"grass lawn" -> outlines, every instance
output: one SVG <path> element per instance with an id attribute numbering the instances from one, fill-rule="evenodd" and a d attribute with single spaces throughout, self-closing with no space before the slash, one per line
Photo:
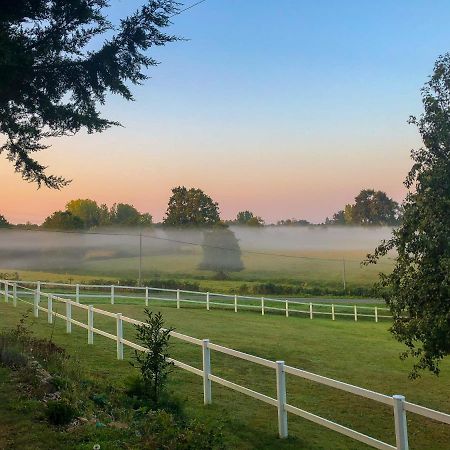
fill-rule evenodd
<path id="1" fill-rule="evenodd" d="M 398 354 L 403 348 L 389 336 L 387 323 L 339 321 L 334 322 L 329 319 L 286 318 L 278 315 L 261 316 L 250 312 L 235 313 L 227 310 L 176 309 L 172 307 L 153 306 L 164 314 L 167 325 L 174 326 L 177 331 L 199 338 L 209 338 L 212 342 L 273 360 L 284 359 L 287 364 L 390 395 L 403 394 L 410 401 L 446 412 L 450 410 L 450 361 L 444 361 L 440 378 L 426 374 L 419 380 L 411 381 L 406 377 L 411 364 L 399 361 Z M 289 439 L 282 441 L 277 438 L 277 416 L 275 408 L 213 383 L 213 406 L 203 407 L 202 378 L 177 368 L 173 373 L 170 388 L 184 401 L 188 414 L 205 422 L 223 426 L 226 439 L 231 448 L 254 449 L 326 449 L 357 450 L 369 447 L 297 417 L 289 414 Z M 392 410 L 387 406 L 287 375 L 288 403 L 393 444 L 395 440 Z M 96 334 L 93 346 L 87 346 L 87 331 L 73 325 L 73 335 L 66 335 L 63 320 L 56 319 L 54 329 L 46 323 L 46 316 L 43 312 L 33 328 L 40 336 L 49 336 L 53 332 L 54 339 L 82 360 L 91 374 L 120 385 L 133 370 L 127 361 L 116 361 L 114 342 Z M 216 375 L 271 396 L 275 397 L 275 374 L 273 370 L 212 351 L 212 371 Z M 408 413 L 410 444 L 412 450 L 445 450 L 450 442 L 450 427 Z M 201 368 L 201 348 L 172 339 L 171 356 L 196 367 Z M 0 305 L 0 327 L 13 326 L 28 306 L 20 303 L 16 309 L 2 301 Z M 134 305 L 103 305 L 102 308 L 136 318 L 143 318 L 143 307 Z M 114 333 L 115 323 L 113 319 L 95 315 L 95 327 Z M 86 322 L 86 313 L 73 308 L 73 318 Z M 133 341 L 135 332 L 130 325 L 124 329 L 124 337 Z M 130 360 L 133 351 L 125 348 L 125 357 Z"/>

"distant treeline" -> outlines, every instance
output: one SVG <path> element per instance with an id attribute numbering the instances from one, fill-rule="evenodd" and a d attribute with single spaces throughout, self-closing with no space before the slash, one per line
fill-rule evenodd
<path id="1" fill-rule="evenodd" d="M 98 205 L 96 201 L 89 199 L 78 199 L 68 202 L 64 211 L 56 211 L 46 218 L 41 226 L 31 223 L 12 225 L 4 216 L 0 215 L 0 227 L 8 227 L 32 229 L 38 228 L 60 230 L 90 230 L 99 227 L 117 226 L 130 227 L 147 227 L 155 225 L 180 228 L 187 227 L 226 227 L 230 225 L 237 225 L 253 227 L 276 226 L 312 226 L 335 225 L 355 225 L 394 226 L 399 224 L 401 220 L 401 208 L 397 202 L 387 196 L 385 192 L 368 189 L 362 190 L 355 198 L 353 203 L 347 205 L 333 215 L 331 219 L 327 217 L 324 223 L 315 224 L 303 219 L 283 219 L 274 224 L 268 224 L 259 216 L 248 210 L 240 211 L 234 220 L 221 220 L 219 205 L 200 189 L 181 187 L 177 187 L 172 190 L 172 195 L 169 200 L 165 218 L 161 224 L 153 224 L 152 214 L 139 212 L 132 204 L 118 203 L 109 208 L 104 204 Z"/>

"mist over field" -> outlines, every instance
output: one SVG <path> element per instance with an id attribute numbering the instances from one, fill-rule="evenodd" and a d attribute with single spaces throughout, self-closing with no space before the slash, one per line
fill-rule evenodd
<path id="1" fill-rule="evenodd" d="M 102 273 L 106 274 L 110 263 L 111 272 L 116 272 L 117 259 L 126 261 L 139 255 L 139 230 L 122 228 L 118 229 L 98 230 L 94 233 L 63 233 L 42 231 L 0 230 L 0 269 L 16 269 L 39 270 L 93 269 L 96 263 L 102 262 Z M 383 239 L 389 238 L 392 229 L 388 227 L 267 227 L 255 228 L 230 226 L 238 241 L 245 261 L 247 257 L 245 251 L 272 253 L 323 258 L 335 258 L 360 259 Z M 151 263 L 152 271 L 166 270 L 167 258 L 172 259 L 174 272 L 179 265 L 179 261 L 190 255 L 198 258 L 202 255 L 203 230 L 169 230 L 156 227 L 142 230 L 142 254 L 145 260 Z M 283 258 L 248 254 L 253 260 L 265 259 L 265 267 L 276 270 Z M 183 270 L 195 270 L 198 262 L 194 257 Z M 247 269 L 252 264 L 247 260 Z M 162 267 L 157 267 L 159 259 Z M 219 242 L 219 246 L 227 246 Z"/>

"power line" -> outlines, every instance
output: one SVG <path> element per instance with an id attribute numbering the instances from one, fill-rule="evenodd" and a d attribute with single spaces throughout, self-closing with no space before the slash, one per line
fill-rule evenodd
<path id="1" fill-rule="evenodd" d="M 5 231 L 17 231 L 53 233 L 68 234 L 73 234 L 87 236 L 91 235 L 110 236 L 117 236 L 138 237 L 142 236 L 144 238 L 170 242 L 186 245 L 213 248 L 233 252 L 237 252 L 262 256 L 277 257 L 296 259 L 319 261 L 342 262 L 342 259 L 334 258 L 323 258 L 307 256 L 282 254 L 278 253 L 262 252 L 247 250 L 240 250 L 226 247 L 181 240 L 148 235 L 146 234 L 116 233 L 108 233 L 91 231 L 87 232 L 83 232 L 72 230 L 56 230 L 34 229 L 5 229 Z M 355 262 L 360 263 L 360 260 L 350 259 L 346 259 L 345 262 Z"/>
<path id="2" fill-rule="evenodd" d="M 183 9 L 182 9 L 174 14 L 168 17 L 171 18 L 184 12 L 188 10 L 193 8 L 198 5 L 205 2 L 207 0 L 201 0 L 197 2 Z"/>

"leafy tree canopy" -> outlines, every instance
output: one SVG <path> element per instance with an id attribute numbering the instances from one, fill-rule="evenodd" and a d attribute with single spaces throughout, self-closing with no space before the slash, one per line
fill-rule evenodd
<path id="1" fill-rule="evenodd" d="M 172 189 L 172 195 L 169 200 L 166 216 L 163 222 L 165 225 L 176 226 L 211 226 L 220 222 L 219 208 L 217 203 L 212 200 L 209 196 L 199 189 L 193 188 L 187 189 L 185 186 Z"/>
<path id="2" fill-rule="evenodd" d="M 296 219 L 292 218 L 294 219 L 290 219 L 282 220 L 278 221 L 277 224 L 279 226 L 307 226 L 312 224 L 308 221 L 303 219 Z"/>
<path id="3" fill-rule="evenodd" d="M 115 26 L 107 18 L 108 0 L 77 0 L 65 1 L 43 0 L 3 0 L 0 10 L 0 132 L 7 140 L 0 149 L 25 180 L 59 189 L 69 182 L 62 177 L 47 174 L 45 168 L 31 155 L 49 146 L 45 142 L 47 138 L 72 135 L 83 129 L 90 133 L 103 131 L 118 122 L 101 117 L 97 105 L 105 103 L 107 93 L 117 94 L 128 100 L 133 100 L 128 84 L 139 84 L 148 77 L 142 70 L 158 63 L 144 53 L 151 47 L 163 45 L 178 39 L 161 31 L 170 24 L 170 17 L 177 13 L 178 4 L 172 0 L 149 0 L 135 13 L 121 20 L 119 25 Z"/>
<path id="4" fill-rule="evenodd" d="M 325 224 L 348 225 L 398 225 L 400 218 L 400 209 L 398 203 L 388 197 L 386 193 L 382 191 L 376 191 L 372 189 L 363 189 L 355 198 L 354 204 L 347 204 L 344 209 L 337 212 L 331 220 L 327 219 Z"/>
<path id="5" fill-rule="evenodd" d="M 218 223 L 209 230 L 204 232 L 203 249 L 203 258 L 199 265 L 199 269 L 204 270 L 208 270 L 223 274 L 229 272 L 242 271 L 244 268 L 241 258 L 241 252 L 238 241 L 233 232 L 225 224 Z"/>
<path id="6" fill-rule="evenodd" d="M 81 218 L 87 228 L 90 228 L 99 225 L 101 220 L 101 209 L 95 201 L 88 199 L 76 199 L 78 200 L 73 200 L 67 203 L 66 207 L 66 211 L 70 212 L 72 215 L 77 216 Z"/>
<path id="7" fill-rule="evenodd" d="M 119 203 L 113 205 L 109 213 L 110 217 L 110 224 L 114 225 L 133 226 L 148 226 L 152 224 L 152 216 L 147 213 L 142 214 L 133 206 L 129 204 Z"/>
<path id="8" fill-rule="evenodd" d="M 417 377 L 421 370 L 427 369 L 436 374 L 439 374 L 439 362 L 450 353 L 450 54 L 446 54 L 438 59 L 435 65 L 433 74 L 422 90 L 422 97 L 424 112 L 419 118 L 411 117 L 409 122 L 417 126 L 423 141 L 423 147 L 417 150 L 413 150 L 411 155 L 414 163 L 404 183 L 409 190 L 403 205 L 403 217 L 401 226 L 394 231 L 391 239 L 382 243 L 368 259 L 365 263 L 373 263 L 393 249 L 398 253 L 393 271 L 390 275 L 382 274 L 379 286 L 382 294 L 392 312 L 394 319 L 391 331 L 398 340 L 406 345 L 407 349 L 402 356 L 410 356 L 416 359 L 410 377 Z"/>
<path id="9" fill-rule="evenodd" d="M 237 214 L 237 217 L 235 223 L 240 224 L 238 225 L 258 226 L 262 226 L 264 225 L 264 221 L 261 217 L 257 216 L 256 216 L 251 212 L 247 210 L 246 211 L 242 211 Z"/>
<path id="10" fill-rule="evenodd" d="M 4 216 L 0 215 L 0 228 L 6 228 L 10 227 L 10 224 Z"/>
<path id="11" fill-rule="evenodd" d="M 67 211 L 55 211 L 51 216 L 47 217 L 41 227 L 48 229 L 63 230 L 79 230 L 84 228 L 84 223 L 82 219 L 78 217 Z"/>
<path id="12" fill-rule="evenodd" d="M 247 223 L 248 221 L 254 217 L 254 214 L 250 211 L 247 210 L 245 211 L 238 212 L 236 219 L 236 222 L 239 224 L 243 225 Z"/>

